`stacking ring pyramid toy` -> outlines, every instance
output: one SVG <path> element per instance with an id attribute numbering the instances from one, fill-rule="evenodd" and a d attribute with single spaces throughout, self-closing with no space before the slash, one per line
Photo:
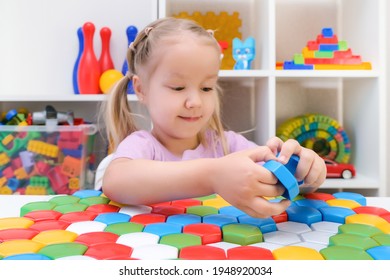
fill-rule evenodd
<path id="1" fill-rule="evenodd" d="M 317 114 L 305 114 L 287 120 L 278 127 L 276 133 L 278 137 L 285 141 L 291 138 L 297 140 L 302 146 L 316 151 L 319 155 L 340 163 L 348 163 L 350 158 L 351 143 L 346 132 L 339 122 L 333 118 L 325 115 Z"/>

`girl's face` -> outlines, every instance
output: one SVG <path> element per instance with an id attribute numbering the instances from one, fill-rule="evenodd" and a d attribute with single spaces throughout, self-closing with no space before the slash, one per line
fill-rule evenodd
<path id="1" fill-rule="evenodd" d="M 156 138 L 170 150 L 180 154 L 183 150 L 195 148 L 198 144 L 197 134 L 206 127 L 215 109 L 217 98 L 216 88 L 220 63 L 220 54 L 215 47 L 190 36 L 182 36 L 180 42 L 164 42 L 161 46 L 153 55 L 153 62 L 154 70 L 147 80 L 147 84 L 137 76 L 134 81 L 134 87 L 141 102 L 147 106 L 153 123 L 153 128 L 152 132 Z"/>

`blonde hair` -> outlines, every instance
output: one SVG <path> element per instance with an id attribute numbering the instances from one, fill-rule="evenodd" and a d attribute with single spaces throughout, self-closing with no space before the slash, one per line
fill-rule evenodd
<path id="1" fill-rule="evenodd" d="M 189 32 L 208 41 L 220 51 L 219 45 L 214 37 L 212 32 L 206 30 L 191 20 L 172 18 L 168 17 L 154 21 L 139 32 L 134 41 L 130 45 L 127 52 L 128 73 L 120 80 L 116 84 L 110 92 L 108 101 L 105 105 L 104 120 L 106 128 L 106 133 L 110 143 L 110 150 L 114 151 L 121 141 L 133 132 L 138 130 L 135 123 L 127 98 L 127 88 L 129 83 L 132 79 L 133 75 L 138 75 L 142 68 L 148 65 L 151 55 L 165 37 L 173 37 L 183 32 Z M 210 129 L 214 130 L 221 143 L 224 153 L 228 155 L 229 151 L 226 138 L 224 134 L 224 130 L 220 116 L 221 112 L 219 96 L 222 90 L 217 86 L 216 103 L 215 110 L 209 122 L 209 126 L 205 129 Z M 201 143 L 206 144 L 205 137 L 205 131 L 201 131 L 198 136 Z"/>

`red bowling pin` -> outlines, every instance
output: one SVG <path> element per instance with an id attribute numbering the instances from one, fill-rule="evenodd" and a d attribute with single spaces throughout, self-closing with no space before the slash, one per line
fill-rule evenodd
<path id="1" fill-rule="evenodd" d="M 82 26 L 84 38 L 84 50 L 80 59 L 78 72 L 78 76 L 79 94 L 94 94 L 101 93 L 99 85 L 99 81 L 101 73 L 99 63 L 94 52 L 93 45 L 93 38 L 95 30 L 94 24 L 90 22 L 87 22 Z"/>
<path id="2" fill-rule="evenodd" d="M 110 46 L 111 30 L 107 27 L 103 27 L 100 31 L 102 46 L 101 54 L 99 60 L 100 69 L 101 73 L 105 72 L 105 71 L 110 69 L 114 69 L 114 65 L 110 54 Z"/>

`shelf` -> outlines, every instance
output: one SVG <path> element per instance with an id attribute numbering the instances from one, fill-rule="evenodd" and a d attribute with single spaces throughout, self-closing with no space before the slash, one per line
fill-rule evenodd
<path id="1" fill-rule="evenodd" d="M 337 178 L 326 179 L 325 183 L 319 188 L 338 189 L 346 189 L 350 188 L 359 189 L 378 189 L 378 184 L 379 184 L 378 180 L 376 180 L 360 174 L 356 174 L 355 178 L 349 179 L 335 179 Z"/>
<path id="2" fill-rule="evenodd" d="M 59 96 L 55 95 L 47 96 L 11 96 L 1 97 L 1 100 L 5 102 L 27 102 L 25 101 L 32 102 L 98 102 L 105 101 L 107 97 L 105 94 L 81 94 L 83 95 L 75 94 L 71 94 L 69 95 L 65 95 Z M 137 97 L 133 94 L 128 95 L 128 101 L 136 101 Z"/>
<path id="3" fill-rule="evenodd" d="M 376 78 L 380 76 L 379 72 L 375 70 L 276 70 L 271 74 L 277 77 L 284 77 L 291 78 L 298 77 L 296 78 L 303 77 L 319 77 L 342 78 Z"/>
<path id="4" fill-rule="evenodd" d="M 253 78 L 260 77 L 266 77 L 270 76 L 270 72 L 266 70 L 221 70 L 219 73 L 219 77 L 222 78 L 248 78 L 255 77 Z"/>

